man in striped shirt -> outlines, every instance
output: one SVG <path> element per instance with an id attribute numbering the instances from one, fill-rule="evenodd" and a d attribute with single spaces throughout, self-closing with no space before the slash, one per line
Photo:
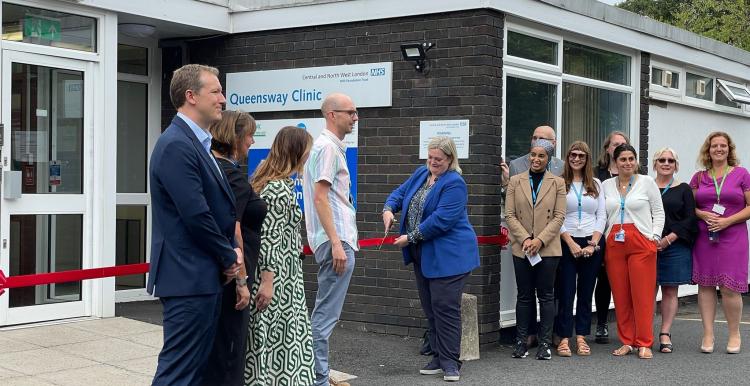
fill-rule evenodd
<path id="1" fill-rule="evenodd" d="M 350 191 L 351 182 L 346 160 L 346 147 L 343 141 L 346 134 L 351 133 L 358 118 L 358 113 L 350 96 L 336 93 L 327 96 L 322 104 L 321 109 L 326 121 L 326 127 L 314 143 L 304 169 L 303 186 L 305 217 L 308 242 L 314 252 L 315 260 L 319 264 L 317 297 L 311 320 L 315 360 L 316 386 L 335 384 L 342 386 L 348 386 L 348 383 L 337 383 L 329 379 L 328 352 L 328 341 L 341 312 L 355 263 L 354 252 L 358 250 L 356 216 Z"/>

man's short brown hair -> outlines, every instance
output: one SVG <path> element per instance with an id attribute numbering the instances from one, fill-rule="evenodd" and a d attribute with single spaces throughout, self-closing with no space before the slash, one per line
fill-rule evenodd
<path id="1" fill-rule="evenodd" d="M 189 89 L 197 93 L 203 86 L 201 79 L 201 72 L 208 72 L 218 77 L 220 72 L 217 68 L 205 65 L 195 64 L 188 64 L 174 71 L 170 85 L 170 99 L 176 110 L 184 105 L 186 101 L 186 93 Z"/>

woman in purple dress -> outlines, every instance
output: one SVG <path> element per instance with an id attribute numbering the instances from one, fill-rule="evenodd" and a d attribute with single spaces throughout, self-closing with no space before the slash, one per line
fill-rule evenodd
<path id="1" fill-rule="evenodd" d="M 699 285 L 698 302 L 704 329 L 701 350 L 704 354 L 713 352 L 715 339 L 713 329 L 717 300 L 716 287 L 718 286 L 722 295 L 722 306 L 727 321 L 729 336 L 726 348 L 727 353 L 735 354 L 740 352 L 741 341 L 739 328 L 743 302 L 740 294 L 748 291 L 748 261 L 749 257 L 747 220 L 750 219 L 750 175 L 746 169 L 739 166 L 735 151 L 735 144 L 726 132 L 712 132 L 706 139 L 700 150 L 699 162 L 706 170 L 696 172 L 690 184 L 696 198 L 696 213 L 698 217 L 698 232 L 693 251 L 693 268 L 692 281 Z"/>

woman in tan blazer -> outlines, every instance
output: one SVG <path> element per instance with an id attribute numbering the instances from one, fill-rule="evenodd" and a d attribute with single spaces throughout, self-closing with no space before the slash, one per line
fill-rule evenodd
<path id="1" fill-rule="evenodd" d="M 557 268 L 562 252 L 560 240 L 560 229 L 564 221 L 566 210 L 566 190 L 564 180 L 547 171 L 547 166 L 554 151 L 554 145 L 549 141 L 541 139 L 532 143 L 529 155 L 530 167 L 529 171 L 511 177 L 507 188 L 506 201 L 506 219 L 510 232 L 517 289 L 516 317 L 517 339 L 512 356 L 516 358 L 525 358 L 528 354 L 526 342 L 530 324 L 534 322 L 531 317 L 531 312 L 535 307 L 535 292 L 540 304 L 539 348 L 536 355 L 536 359 L 551 360 L 551 336 L 555 313 L 554 298 L 554 284 Z"/>

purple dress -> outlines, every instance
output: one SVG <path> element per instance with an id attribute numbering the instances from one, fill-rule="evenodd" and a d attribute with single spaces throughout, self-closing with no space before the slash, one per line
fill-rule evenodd
<path id="1" fill-rule="evenodd" d="M 704 220 L 698 219 L 698 233 L 693 250 L 693 268 L 692 281 L 701 286 L 723 286 L 733 291 L 741 293 L 748 292 L 748 262 L 749 258 L 748 235 L 748 230 L 746 222 L 735 224 L 719 232 L 719 242 L 709 242 L 707 225 Z M 716 180 L 721 185 L 722 178 L 727 178 L 721 191 L 721 204 L 726 208 L 723 217 L 734 215 L 746 207 L 744 193 L 750 190 L 750 175 L 744 167 L 735 167 L 724 177 Z M 699 210 L 711 212 L 716 201 L 716 191 L 713 180 L 709 172 L 699 171 L 693 177 L 690 183 L 691 188 L 697 189 L 695 196 L 696 206 Z"/>

